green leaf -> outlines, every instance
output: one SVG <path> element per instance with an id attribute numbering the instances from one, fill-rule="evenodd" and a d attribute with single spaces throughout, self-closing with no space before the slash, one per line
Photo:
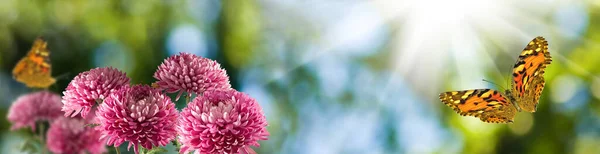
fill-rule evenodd
<path id="1" fill-rule="evenodd" d="M 38 147 L 36 143 L 37 143 L 36 141 L 31 139 L 28 139 L 24 141 L 21 146 L 19 150 L 25 153 L 39 153 L 39 149 L 36 147 Z"/>
<path id="2" fill-rule="evenodd" d="M 147 149 L 142 146 L 139 146 L 138 150 L 139 148 L 139 153 L 142 154 L 146 154 Z"/>
<path id="3" fill-rule="evenodd" d="M 172 143 L 176 148 L 176 151 L 180 151 L 181 145 L 177 140 L 173 140 Z"/>

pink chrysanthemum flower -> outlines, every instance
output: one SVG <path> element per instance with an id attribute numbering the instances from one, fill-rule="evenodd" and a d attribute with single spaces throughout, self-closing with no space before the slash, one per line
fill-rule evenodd
<path id="1" fill-rule="evenodd" d="M 259 146 L 258 140 L 267 140 L 269 134 L 266 129 L 267 123 L 266 119 L 260 106 L 254 99 L 243 93 L 232 90 L 220 90 L 218 91 L 207 91 L 201 96 L 195 98 L 187 107 L 183 109 L 178 120 L 178 124 L 177 129 L 179 136 L 178 140 L 182 145 L 180 153 L 186 153 L 195 150 L 200 153 L 256 153 L 249 146 Z"/>
<path id="2" fill-rule="evenodd" d="M 51 121 L 61 116 L 62 112 L 60 110 L 62 106 L 61 99 L 59 95 L 48 91 L 40 91 L 21 96 L 16 100 L 10 108 L 7 118 L 12 124 L 11 130 L 13 130 L 25 127 L 31 127 L 31 129 L 35 131 L 35 125 L 37 121 Z"/>
<path id="3" fill-rule="evenodd" d="M 109 145 L 120 146 L 124 141 L 129 141 L 129 147 L 134 146 L 135 153 L 138 154 L 138 144 L 140 144 L 145 148 L 150 149 L 154 146 L 165 146 L 176 137 L 176 130 L 175 130 L 178 114 L 174 103 L 172 103 L 169 97 L 159 91 L 152 88 L 146 85 L 135 85 L 137 86 L 123 88 L 107 97 L 96 112 L 97 116 L 97 121 L 101 125 L 97 127 L 102 131 L 102 138 L 108 138 L 107 143 Z"/>
<path id="4" fill-rule="evenodd" d="M 64 94 L 62 102 L 64 106 L 62 108 L 66 116 L 74 117 L 81 112 L 81 117 L 86 117 L 96 103 L 101 101 L 107 97 L 113 92 L 125 86 L 129 86 L 130 79 L 122 72 L 115 68 L 107 67 L 102 68 L 97 68 L 81 73 L 74 78 L 63 93 Z"/>
<path id="5" fill-rule="evenodd" d="M 207 90 L 224 89 L 228 89 L 232 86 L 229 83 L 229 78 L 225 70 L 221 68 L 220 64 L 213 60 L 187 53 L 180 53 L 179 55 L 175 55 L 168 58 L 160 65 L 154 75 L 157 80 L 158 89 L 165 90 L 169 93 L 179 92 L 176 99 L 180 97 L 183 92 L 188 93 L 188 97 L 191 93 L 200 94 Z"/>
<path id="6" fill-rule="evenodd" d="M 68 118 L 62 117 L 52 123 L 49 128 L 47 134 L 47 139 L 46 143 L 49 150 L 54 153 L 73 154 L 81 153 L 82 154 L 88 152 L 94 154 L 98 154 L 106 152 L 104 140 L 100 140 L 101 135 L 99 130 L 89 127 L 85 126 L 85 120 L 78 118 Z"/>

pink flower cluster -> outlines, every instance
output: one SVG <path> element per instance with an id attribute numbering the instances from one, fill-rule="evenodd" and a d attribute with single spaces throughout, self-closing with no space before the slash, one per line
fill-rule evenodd
<path id="1" fill-rule="evenodd" d="M 97 68 L 81 73 L 74 78 L 63 93 L 64 95 L 62 101 L 64 105 L 61 110 L 65 112 L 65 116 L 75 116 L 81 112 L 81 117 L 86 117 L 96 103 L 101 101 L 107 97 L 113 92 L 125 86 L 128 86 L 130 79 L 122 72 L 117 69 L 108 67 L 109 68 Z"/>
<path id="2" fill-rule="evenodd" d="M 257 140 L 266 140 L 269 134 L 266 129 L 267 122 L 262 110 L 258 103 L 252 98 L 245 94 L 232 89 L 229 83 L 229 78 L 223 68 L 215 61 L 186 53 L 180 53 L 165 60 L 159 67 L 154 76 L 157 80 L 158 89 L 164 89 L 170 93 L 179 91 L 178 98 L 183 91 L 188 92 L 188 96 L 194 93 L 198 95 L 181 113 L 178 120 L 177 131 L 179 135 L 178 139 L 182 146 L 179 153 L 186 153 L 194 150 L 198 153 L 255 153 L 249 146 L 259 146 Z"/>
<path id="3" fill-rule="evenodd" d="M 81 73 L 74 78 L 63 93 L 62 101 L 58 95 L 47 92 L 34 93 L 18 99 L 9 112 L 9 119 L 13 124 L 13 129 L 29 126 L 35 129 L 35 122 L 42 120 L 52 121 L 51 127 L 48 132 L 48 148 L 54 153 L 81 153 L 85 151 L 92 153 L 101 153 L 106 151 L 104 144 L 117 147 L 127 141 L 129 147 L 134 147 L 135 154 L 139 153 L 139 146 L 148 149 L 159 146 L 165 146 L 175 138 L 182 144 L 180 153 L 192 152 L 199 153 L 255 153 L 251 146 L 259 147 L 258 140 L 268 140 L 267 122 L 262 109 L 256 101 L 248 95 L 231 88 L 229 77 L 224 69 L 216 61 L 186 53 L 181 53 L 166 59 L 158 68 L 154 75 L 157 81 L 152 87 L 147 85 L 138 85 L 130 86 L 130 80 L 124 73 L 117 69 L 108 67 L 92 69 Z M 178 92 L 177 99 L 185 92 L 188 97 L 197 96 L 179 113 L 171 99 L 163 92 L 170 93 Z M 99 125 L 93 128 L 84 126 L 91 123 Z M 66 118 L 55 119 L 62 114 L 61 110 Z M 75 117 L 78 113 L 82 117 Z"/>
<path id="4" fill-rule="evenodd" d="M 228 89 L 232 86 L 229 83 L 229 78 L 227 75 L 225 70 L 220 67 L 220 64 L 212 60 L 187 53 L 180 53 L 180 55 L 176 55 L 168 58 L 160 65 L 154 76 L 158 81 L 156 83 L 159 89 L 162 89 L 169 93 L 179 92 L 176 99 L 180 97 L 183 92 L 186 92 L 189 97 L 192 93 L 201 94 L 205 91 L 209 90 Z"/>
<path id="5" fill-rule="evenodd" d="M 92 128 L 85 126 L 86 122 L 84 119 L 78 118 L 70 118 L 62 117 L 52 123 L 50 128 L 48 129 L 46 142 L 49 150 L 54 153 L 62 153 L 66 154 L 77 153 L 83 153 L 86 151 L 93 154 L 98 154 L 106 152 L 104 140 L 100 140 L 100 131 Z"/>
<path id="6" fill-rule="evenodd" d="M 61 100 L 60 96 L 54 93 L 47 91 L 40 91 L 21 96 L 16 100 L 10 108 L 7 117 L 9 121 L 14 124 L 10 128 L 14 130 L 26 127 L 30 127 L 34 132 L 36 127 L 35 124 L 39 121 L 52 121 L 61 116 L 62 112 L 60 111 L 61 107 Z"/>
<path id="7" fill-rule="evenodd" d="M 41 91 L 24 95 L 18 98 L 9 109 L 8 120 L 13 124 L 11 128 L 16 129 L 27 127 L 31 127 L 32 131 L 36 131 L 36 122 L 50 122 L 50 127 L 45 135 L 47 136 L 46 145 L 51 152 L 56 153 L 83 153 L 86 151 L 90 153 L 103 153 L 107 150 L 104 147 L 104 142 L 100 138 L 98 131 L 85 127 L 86 119 L 80 118 L 68 118 L 62 117 L 63 113 L 61 110 L 62 105 L 61 101 L 61 97 L 57 94 L 47 91 Z"/>
<path id="8" fill-rule="evenodd" d="M 129 147 L 134 146 L 135 153 L 138 153 L 138 144 L 140 144 L 145 148 L 150 149 L 154 146 L 164 146 L 174 139 L 176 135 L 175 126 L 178 112 L 175 108 L 175 104 L 171 102 L 169 97 L 146 85 L 137 85 L 135 86 L 122 88 L 105 99 L 99 108 L 97 114 L 97 119 L 101 124 L 99 129 L 103 132 L 102 138 L 108 138 L 108 145 L 118 146 L 124 142 L 129 140 Z"/>
<path id="9" fill-rule="evenodd" d="M 206 91 L 202 97 L 196 97 L 181 113 L 177 129 L 180 135 L 179 140 L 183 145 L 180 151 L 186 153 L 193 150 L 197 150 L 201 153 L 255 153 L 249 146 L 259 146 L 257 140 L 266 140 L 269 135 L 266 129 L 267 123 L 261 108 L 257 102 L 246 94 L 233 90 L 224 90 L 220 91 Z"/>

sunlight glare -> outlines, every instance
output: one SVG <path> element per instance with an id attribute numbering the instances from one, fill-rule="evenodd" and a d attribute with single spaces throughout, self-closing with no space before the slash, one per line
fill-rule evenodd
<path id="1" fill-rule="evenodd" d="M 396 40 L 400 42 L 394 44 L 395 52 L 393 68 L 395 68 L 397 75 L 404 75 L 413 83 L 415 87 L 430 87 L 424 85 L 441 85 L 439 77 L 449 75 L 445 72 L 452 68 L 463 70 L 457 73 L 458 76 L 457 81 L 466 81 L 457 83 L 462 87 L 465 83 L 469 86 L 484 86 L 483 82 L 465 82 L 468 81 L 478 81 L 484 78 L 484 72 L 485 68 L 490 68 L 492 63 L 475 59 L 489 57 L 482 40 L 477 30 L 479 23 L 484 21 L 493 22 L 504 22 L 504 20 L 490 20 L 492 19 L 501 18 L 500 11 L 507 7 L 501 2 L 469 0 L 457 0 L 453 1 L 437 0 L 433 0 L 389 1 L 382 0 L 378 2 L 383 9 L 383 12 L 387 19 L 398 20 L 400 28 Z M 427 93 L 437 93 L 436 88 L 427 88 L 420 91 Z M 467 67 L 457 68 L 460 66 L 468 66 L 469 69 L 464 69 Z M 414 68 L 419 65 L 419 69 Z M 499 23 L 495 25 L 504 25 Z M 392 78 L 394 81 L 398 78 Z M 499 70 L 495 72 L 503 72 Z"/>

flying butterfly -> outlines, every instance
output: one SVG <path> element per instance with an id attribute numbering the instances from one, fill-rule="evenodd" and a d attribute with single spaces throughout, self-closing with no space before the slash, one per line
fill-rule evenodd
<path id="1" fill-rule="evenodd" d="M 539 36 L 530 41 L 519 56 L 517 61 L 514 65 L 512 72 L 512 81 L 511 88 L 503 92 L 491 89 L 479 89 L 445 92 L 440 94 L 439 99 L 445 104 L 453 109 L 459 114 L 463 116 L 474 116 L 485 122 L 494 123 L 509 123 L 513 122 L 515 114 L 522 111 L 535 112 L 542 92 L 545 84 L 544 76 L 545 68 L 552 62 L 550 54 L 548 50 L 548 43 L 543 37 Z"/>
<path id="2" fill-rule="evenodd" d="M 15 66 L 12 73 L 13 74 L 13 78 L 31 88 L 47 88 L 56 82 L 55 78 L 51 77 L 51 70 L 50 57 L 49 59 L 50 52 L 47 48 L 47 42 L 41 38 L 37 38 L 34 42 L 32 47 L 29 51 L 26 56 L 21 59 Z"/>

